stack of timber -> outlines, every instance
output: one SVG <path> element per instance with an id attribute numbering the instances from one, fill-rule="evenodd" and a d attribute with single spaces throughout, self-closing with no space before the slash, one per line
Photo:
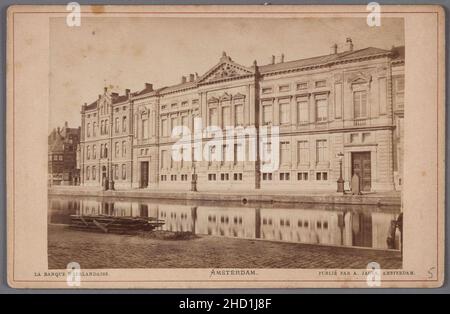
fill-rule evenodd
<path id="1" fill-rule="evenodd" d="M 163 225 L 164 221 L 149 217 L 140 217 L 118 216 L 94 215 L 71 215 L 71 222 L 70 227 L 72 228 L 84 230 L 98 231 L 106 233 L 131 233 L 141 231 L 150 231 Z"/>

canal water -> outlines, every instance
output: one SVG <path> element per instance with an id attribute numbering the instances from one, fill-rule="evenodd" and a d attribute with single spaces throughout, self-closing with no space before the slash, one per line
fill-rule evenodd
<path id="1" fill-rule="evenodd" d="M 100 198 L 65 196 L 49 196 L 49 202 L 48 223 L 53 224 L 70 224 L 70 215 L 93 215 L 151 217 L 164 220 L 165 224 L 158 229 L 176 232 L 189 232 L 199 235 L 203 235 L 300 243 L 335 246 L 360 247 L 379 249 L 400 249 L 400 233 L 398 229 L 392 228 L 392 223 L 399 217 L 399 208 L 383 207 L 363 205 L 305 204 L 274 205 L 265 203 L 259 204 L 243 204 L 230 202 L 218 204 L 214 202 L 175 201 L 122 198 L 104 200 Z"/>

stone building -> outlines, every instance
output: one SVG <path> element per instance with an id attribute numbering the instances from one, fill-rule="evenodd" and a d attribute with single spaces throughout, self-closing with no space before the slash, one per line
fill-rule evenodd
<path id="1" fill-rule="evenodd" d="M 256 61 L 250 66 L 240 65 L 225 53 L 213 67 L 203 75 L 191 74 L 182 77 L 178 84 L 157 89 L 147 82 L 144 89 L 134 93 L 128 90 L 121 96 L 105 90 L 94 103 L 82 107 L 81 175 L 84 186 L 101 186 L 105 181 L 113 181 L 116 188 L 170 189 L 191 190 L 191 179 L 195 177 L 198 191 L 207 190 L 336 190 L 336 182 L 340 175 L 340 164 L 346 190 L 353 173 L 359 174 L 362 191 L 387 191 L 401 188 L 402 168 L 402 135 L 404 79 L 404 47 L 397 47 L 387 50 L 371 47 L 355 50 L 349 37 L 344 50 L 339 52 L 335 44 L 328 55 L 285 62 L 284 55 L 265 65 L 258 65 Z M 207 132 L 203 138 L 189 138 L 189 144 L 197 147 L 190 152 L 193 156 L 201 149 L 211 160 L 175 160 L 171 157 L 173 146 L 180 139 L 171 137 L 174 126 L 185 126 L 193 131 L 195 118 L 200 119 L 202 127 L 217 126 L 223 130 L 227 127 L 255 127 L 257 135 L 247 134 L 234 135 L 234 142 L 214 145 L 207 144 L 213 135 Z M 272 172 L 263 172 L 260 149 L 269 150 L 279 148 L 279 168 Z M 260 144 L 260 131 L 266 126 L 279 126 L 279 144 L 274 146 L 272 139 Z M 254 136 L 256 145 L 254 159 L 248 157 L 253 153 L 249 145 Z M 245 160 L 237 160 L 238 153 L 245 153 Z"/>
<path id="2" fill-rule="evenodd" d="M 66 121 L 63 128 L 58 128 L 53 130 L 48 137 L 48 185 L 80 185 L 80 176 L 79 169 L 77 169 L 76 157 L 76 153 L 80 140 L 80 136 L 81 128 L 69 128 Z"/>

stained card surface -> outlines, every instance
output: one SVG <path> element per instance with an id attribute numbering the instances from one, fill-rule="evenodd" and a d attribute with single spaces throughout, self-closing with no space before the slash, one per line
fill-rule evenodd
<path id="1" fill-rule="evenodd" d="M 128 288 L 313 287 L 439 287 L 444 279 L 444 91 L 445 81 L 444 11 L 438 6 L 171 6 L 79 6 L 75 3 L 66 6 L 13 6 L 8 9 L 7 77 L 8 281 L 13 288 Z"/>

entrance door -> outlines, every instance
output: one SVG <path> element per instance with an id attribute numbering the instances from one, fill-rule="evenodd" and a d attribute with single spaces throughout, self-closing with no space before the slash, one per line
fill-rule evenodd
<path id="1" fill-rule="evenodd" d="M 360 179 L 360 185 L 361 191 L 370 191 L 371 187 L 371 163 L 370 152 L 353 152 L 352 155 L 352 176 L 356 173 Z"/>
<path id="2" fill-rule="evenodd" d="M 148 187 L 149 168 L 149 162 L 147 161 L 145 161 L 140 163 L 141 167 L 141 181 L 140 179 L 141 184 L 141 188 L 145 188 Z"/>

